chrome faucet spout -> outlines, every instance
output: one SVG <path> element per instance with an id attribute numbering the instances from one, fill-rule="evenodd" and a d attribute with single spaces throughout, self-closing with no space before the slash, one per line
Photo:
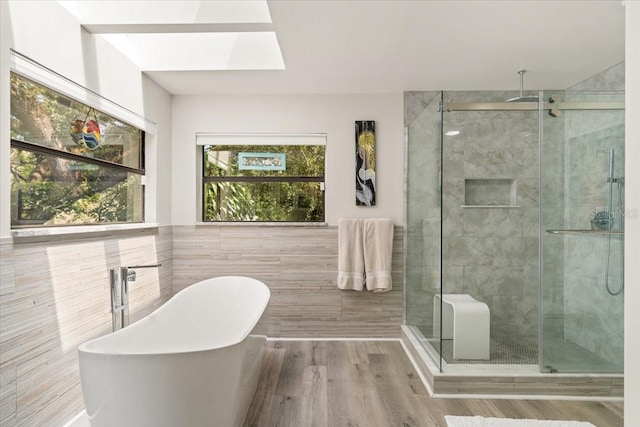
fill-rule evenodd
<path id="1" fill-rule="evenodd" d="M 154 268 L 162 266 L 161 262 L 157 264 L 141 265 L 129 266 L 125 267 L 121 267 L 121 268 L 132 269 L 151 268 Z"/>

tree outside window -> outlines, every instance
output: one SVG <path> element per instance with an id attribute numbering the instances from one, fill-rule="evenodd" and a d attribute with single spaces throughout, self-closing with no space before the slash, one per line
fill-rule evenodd
<path id="1" fill-rule="evenodd" d="M 202 146 L 203 168 L 203 221 L 290 222 L 324 222 L 324 185 L 325 145 L 256 145 L 206 145 Z"/>

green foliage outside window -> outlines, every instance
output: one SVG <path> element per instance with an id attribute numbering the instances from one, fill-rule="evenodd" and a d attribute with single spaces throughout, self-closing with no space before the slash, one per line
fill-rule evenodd
<path id="1" fill-rule="evenodd" d="M 143 173 L 141 159 L 143 134 L 140 130 L 40 85 L 15 74 L 11 74 L 11 221 L 13 227 L 29 226 L 85 224 L 124 222 L 141 222 L 143 218 L 143 195 L 141 179 Z M 84 123 L 90 114 L 99 124 L 102 136 L 100 145 L 92 150 L 74 135 L 74 123 Z"/>
<path id="2" fill-rule="evenodd" d="M 205 221 L 234 221 L 319 222 L 324 221 L 324 165 L 325 145 L 247 145 L 245 146 L 203 146 L 203 182 L 204 204 L 203 215 Z M 286 159 L 286 170 L 248 170 L 239 168 L 239 153 L 273 153 L 284 154 Z"/>

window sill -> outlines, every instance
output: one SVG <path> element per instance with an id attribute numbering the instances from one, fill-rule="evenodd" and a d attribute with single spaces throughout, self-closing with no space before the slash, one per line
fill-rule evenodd
<path id="1" fill-rule="evenodd" d="M 91 238 L 112 235 L 119 232 L 126 232 L 153 229 L 157 229 L 160 225 L 156 223 L 135 223 L 131 224 L 109 224 L 76 226 L 54 227 L 30 228 L 18 229 L 12 230 L 12 236 L 15 243 L 26 243 L 50 241 L 79 238 Z"/>
<path id="2" fill-rule="evenodd" d="M 239 222 L 196 222 L 195 225 L 198 226 L 220 226 L 227 227 L 240 226 L 263 227 L 327 227 L 328 224 L 325 222 L 248 222 Z"/>

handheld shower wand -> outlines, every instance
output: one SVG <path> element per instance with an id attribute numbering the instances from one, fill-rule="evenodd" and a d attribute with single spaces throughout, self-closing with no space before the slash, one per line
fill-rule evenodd
<path id="1" fill-rule="evenodd" d="M 614 164 L 615 150 L 611 149 L 609 152 L 609 174 L 607 181 L 609 184 L 608 209 L 607 215 L 608 217 L 608 229 L 613 229 L 613 216 L 612 212 L 613 206 L 613 184 L 617 182 L 619 193 L 618 203 L 620 206 L 621 200 L 621 181 L 614 177 Z M 613 296 L 619 295 L 624 290 L 624 250 L 621 254 L 621 281 L 620 288 L 614 291 L 611 289 L 609 281 L 609 269 L 611 250 L 611 240 L 612 236 L 610 233 L 607 237 L 607 251 L 605 277 L 605 286 L 608 293 Z"/>

